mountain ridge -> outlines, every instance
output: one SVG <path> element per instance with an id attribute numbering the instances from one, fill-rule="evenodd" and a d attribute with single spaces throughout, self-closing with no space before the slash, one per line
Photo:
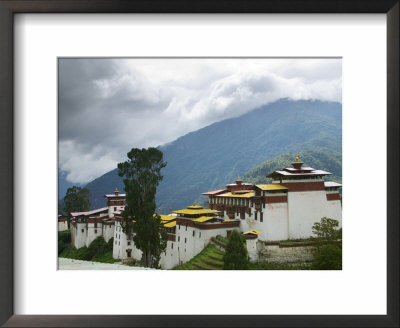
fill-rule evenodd
<path id="1" fill-rule="evenodd" d="M 231 182 L 238 176 L 242 176 L 265 161 L 284 154 L 292 154 L 304 151 L 319 150 L 341 154 L 341 124 L 342 112 L 340 103 L 302 100 L 296 101 L 285 99 L 262 106 L 238 117 L 232 118 L 211 124 L 203 128 L 180 137 L 174 141 L 158 147 L 164 154 L 164 160 L 169 164 L 161 171 L 164 178 L 159 186 L 157 194 L 157 203 L 162 212 L 166 213 L 171 209 L 181 209 L 195 201 L 202 201 L 201 193 L 207 191 L 220 188 Z M 118 175 L 117 168 L 85 185 L 91 190 L 92 197 L 91 202 L 93 208 L 104 206 L 105 200 L 103 196 L 116 188 L 123 190 L 122 180 Z"/>

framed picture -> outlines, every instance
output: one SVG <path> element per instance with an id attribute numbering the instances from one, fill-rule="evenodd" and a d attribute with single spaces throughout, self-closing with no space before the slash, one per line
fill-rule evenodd
<path id="1" fill-rule="evenodd" d="M 0 289 L 3 297 L 0 301 L 0 322 L 6 326 L 162 326 L 166 324 L 177 326 L 305 326 L 398 326 L 398 112 L 398 82 L 399 2 L 357 1 L 338 5 L 337 1 L 317 1 L 304 4 L 294 0 L 282 2 L 193 3 L 149 1 L 145 3 L 110 1 L 95 1 L 88 3 L 72 3 L 64 1 L 0 1 L 1 40 L 1 57 L 2 115 L 1 144 L 4 156 L 0 159 L 1 185 L 0 194 L 5 216 L 0 221 L 0 246 L 3 251 Z M 152 278 L 155 283 L 148 294 L 143 286 L 134 282 L 124 290 L 118 290 L 119 283 L 128 277 L 124 274 L 79 272 L 72 274 L 58 271 L 59 291 L 45 272 L 57 272 L 51 259 L 55 251 L 45 245 L 56 241 L 55 236 L 40 238 L 37 228 L 47 236 L 48 226 L 40 218 L 52 217 L 46 212 L 53 212 L 56 190 L 47 193 L 57 171 L 52 160 L 47 160 L 44 149 L 50 154 L 56 147 L 55 106 L 57 57 L 70 56 L 69 44 L 79 48 L 82 56 L 122 57 L 194 57 L 280 57 L 279 51 L 287 56 L 310 57 L 311 44 L 322 46 L 312 50 L 316 57 L 343 57 L 344 105 L 344 130 L 344 156 L 349 192 L 345 195 L 344 216 L 355 221 L 348 224 L 348 243 L 345 247 L 344 269 L 341 275 L 319 272 L 306 278 L 277 271 L 267 275 L 262 271 L 254 272 L 253 278 L 246 272 L 229 275 L 204 273 L 187 276 L 159 272 L 145 276 L 143 272 L 134 276 L 148 283 Z M 368 39 L 376 44 L 377 51 L 368 73 L 381 85 L 374 90 L 377 95 L 385 95 L 387 86 L 387 112 L 378 109 L 372 116 L 371 107 L 384 108 L 384 102 L 376 100 L 365 82 L 365 70 L 353 71 L 349 69 L 355 58 L 329 46 L 328 40 L 337 45 L 331 32 L 336 27 L 338 36 L 360 37 L 360 50 Z M 382 13 L 369 30 L 367 20 L 352 21 L 353 17 L 344 15 L 338 25 L 333 16 L 324 16 L 322 28 L 314 34 L 300 18 L 275 16 L 279 13 Z M 49 16 L 22 16 L 17 13 L 136 13 L 135 17 L 118 15 L 119 30 L 108 29 L 106 16 L 77 16 L 68 26 L 66 14 L 53 18 L 68 27 L 65 32 L 55 24 L 53 30 L 45 29 Z M 376 279 L 367 293 L 362 275 L 347 290 L 334 283 L 345 281 L 350 271 L 360 276 L 367 258 L 366 252 L 376 256 L 373 267 L 364 276 Z M 265 20 L 274 21 L 273 34 L 264 34 L 270 45 L 291 42 L 276 52 L 253 45 L 263 41 L 262 34 L 250 33 L 263 28 Z M 344 310 L 346 300 L 355 300 L 354 291 L 361 293 L 357 299 L 380 299 L 378 307 L 362 303 L 348 312 Z M 242 13 L 242 15 L 224 16 L 150 16 L 151 13 Z M 123 44 L 129 31 L 133 32 L 136 48 L 125 48 L 120 54 L 112 50 L 114 43 Z M 32 64 L 44 69 L 34 79 L 41 83 L 32 84 L 29 75 L 21 79 L 21 72 Z M 23 139 L 34 131 L 45 142 L 27 149 Z M 65 297 L 73 288 L 90 293 L 86 301 Z M 361 115 L 348 109 L 357 107 L 354 97 L 369 97 L 359 102 L 363 105 L 370 103 Z M 323 289 L 347 291 L 347 296 L 335 293 L 318 303 Z M 42 58 L 27 58 L 33 42 L 38 50 L 42 46 Z M 86 284 L 88 280 L 105 287 L 109 283 L 109 289 L 101 293 Z M 364 193 L 373 181 L 375 190 L 387 187 L 387 193 Z M 56 54 L 50 50 L 52 44 L 62 44 L 58 40 L 69 40 Z M 210 294 L 212 299 L 226 298 L 218 307 L 205 302 Z M 302 44 L 304 37 L 293 38 L 293 33 L 307 32 L 310 43 Z M 367 235 L 376 232 L 375 246 L 371 248 L 371 239 L 359 235 L 357 230 Z M 372 166 L 379 177 L 371 181 L 358 176 L 373 173 Z M 96 302 L 103 298 L 110 300 L 110 306 L 102 307 Z M 250 300 L 244 304 L 232 301 L 235 295 Z M 385 51 L 387 63 L 386 75 L 372 66 L 384 67 Z M 19 111 L 27 102 L 37 110 Z M 29 93 L 36 90 L 40 100 L 33 101 Z M 387 224 L 373 222 L 378 217 L 382 220 L 387 212 Z M 183 42 L 186 46 L 177 50 L 170 46 Z M 26 252 L 28 246 L 33 250 L 47 250 L 41 253 Z M 320 285 L 329 278 L 334 281 L 330 285 Z M 243 13 L 256 13 L 249 20 Z M 387 181 L 377 173 L 387 172 Z M 165 278 L 176 287 L 166 287 Z M 102 32 L 87 33 L 94 27 Z M 53 60 L 50 71 L 44 66 Z M 377 128 L 373 135 L 368 132 L 371 127 Z M 366 223 L 358 230 L 354 228 L 362 222 Z M 361 244 L 365 252 L 356 253 Z M 38 206 L 42 199 L 51 202 Z M 358 79 L 360 87 L 350 84 Z M 131 29 L 132 18 L 138 25 Z M 53 307 L 48 300 L 62 305 Z M 352 126 L 357 126 L 353 133 L 348 133 Z M 26 97 L 19 96 L 25 87 Z M 315 296 L 304 296 L 307 290 Z M 36 295 L 36 305 L 32 301 L 32 295 Z M 357 192 L 356 182 L 363 192 Z M 26 46 L 21 39 L 32 43 Z M 381 41 L 384 34 L 388 43 Z M 354 99 L 346 98 L 352 92 Z M 192 281 L 202 282 L 202 287 Z M 347 38 L 342 44 L 350 44 Z M 43 97 L 45 89 L 49 97 Z"/>

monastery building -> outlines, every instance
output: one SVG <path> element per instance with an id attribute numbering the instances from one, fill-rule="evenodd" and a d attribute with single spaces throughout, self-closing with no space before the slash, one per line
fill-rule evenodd
<path id="1" fill-rule="evenodd" d="M 220 211 L 220 217 L 240 220 L 240 230 L 244 232 L 253 230 L 260 231 L 259 240 L 274 241 L 292 239 L 308 238 L 312 236 L 312 227 L 315 222 L 319 222 L 322 217 L 328 217 L 339 221 L 340 228 L 342 219 L 341 201 L 339 191 L 341 184 L 333 182 L 325 182 L 324 177 L 332 173 L 303 166 L 303 163 L 297 157 L 291 168 L 287 168 L 273 172 L 266 177 L 273 179 L 271 184 L 253 184 L 243 183 L 241 179 L 237 179 L 234 184 L 229 184 L 223 189 L 202 193 L 209 197 L 209 208 Z"/>
<path id="2" fill-rule="evenodd" d="M 163 229 L 167 234 L 168 238 L 166 250 L 161 256 L 160 265 L 162 269 L 170 269 L 186 262 L 202 251 L 212 238 L 218 235 L 229 237 L 234 228 L 244 234 L 249 255 L 253 261 L 257 259 L 257 240 L 272 241 L 306 238 L 312 237 L 312 225 L 320 221 L 322 217 L 328 217 L 339 221 L 340 228 L 342 219 L 341 200 L 339 192 L 341 184 L 324 181 L 324 177 L 332 173 L 303 166 L 303 162 L 296 158 L 291 167 L 273 172 L 266 177 L 273 179 L 271 184 L 256 184 L 244 183 L 239 177 L 233 184 L 229 184 L 223 189 L 202 193 L 209 197 L 209 208 L 205 208 L 195 203 L 184 209 L 172 211 L 170 215 L 160 215 Z M 113 258 L 118 259 L 133 258 L 140 261 L 143 253 L 134 246 L 134 231 L 130 237 L 122 229 L 123 218 L 122 214 L 126 204 L 126 195 L 115 190 L 114 194 L 107 194 L 107 207 L 85 212 L 71 213 L 72 218 L 70 227 L 72 244 L 77 248 L 87 246 L 98 237 L 102 235 L 107 243 L 113 236 Z"/>

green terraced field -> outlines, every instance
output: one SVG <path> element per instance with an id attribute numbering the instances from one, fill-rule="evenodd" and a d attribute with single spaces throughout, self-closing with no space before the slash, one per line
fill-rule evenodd
<path id="1" fill-rule="evenodd" d="M 175 267 L 174 270 L 222 270 L 223 266 L 223 252 L 217 249 L 214 244 L 209 244 L 205 249 L 188 262 L 182 265 Z"/>

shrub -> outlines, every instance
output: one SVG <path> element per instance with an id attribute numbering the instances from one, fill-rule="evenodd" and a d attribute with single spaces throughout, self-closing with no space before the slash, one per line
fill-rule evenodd
<path id="1" fill-rule="evenodd" d="M 339 245 L 331 244 L 327 244 L 320 247 L 318 252 L 315 254 L 313 263 L 312 268 L 316 270 L 342 270 L 342 250 Z"/>
<path id="2" fill-rule="evenodd" d="M 92 259 L 99 256 L 104 254 L 108 251 L 107 246 L 108 248 L 108 244 L 105 241 L 103 237 L 98 237 L 89 245 L 88 250 L 88 251 L 90 255 L 90 259 Z"/>
<path id="3" fill-rule="evenodd" d="M 58 233 L 58 255 L 59 255 L 70 245 L 71 241 L 71 235 L 70 231 L 64 231 Z"/>
<path id="4" fill-rule="evenodd" d="M 71 232 L 69 231 L 63 231 L 58 233 L 58 242 L 67 243 L 71 243 Z"/>
<path id="5" fill-rule="evenodd" d="M 107 243 L 107 251 L 111 251 L 113 250 L 114 238 L 112 237 Z"/>

